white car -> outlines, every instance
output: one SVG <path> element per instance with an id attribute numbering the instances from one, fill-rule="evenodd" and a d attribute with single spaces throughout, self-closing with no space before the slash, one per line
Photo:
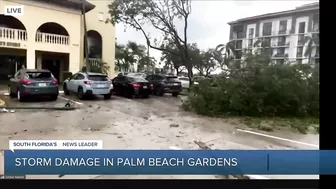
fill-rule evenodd
<path id="1" fill-rule="evenodd" d="M 187 77 L 178 77 L 179 81 L 181 82 L 182 88 L 188 89 L 190 85 L 189 80 L 189 78 Z M 195 85 L 198 85 L 198 82 L 194 82 Z"/>

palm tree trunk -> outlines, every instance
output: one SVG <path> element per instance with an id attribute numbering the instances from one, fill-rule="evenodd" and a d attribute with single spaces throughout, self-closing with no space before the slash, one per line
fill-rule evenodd
<path id="1" fill-rule="evenodd" d="M 90 70 L 89 59 L 88 61 L 89 57 L 89 49 L 88 45 L 87 30 L 86 22 L 85 9 L 85 1 L 83 1 L 82 6 L 82 14 L 83 18 L 84 32 L 84 39 L 85 55 L 85 61 L 86 71 L 89 72 Z"/>

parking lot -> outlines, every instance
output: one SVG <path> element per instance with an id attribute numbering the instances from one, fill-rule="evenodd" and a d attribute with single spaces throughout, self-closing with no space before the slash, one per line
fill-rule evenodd
<path id="1" fill-rule="evenodd" d="M 170 149 L 174 148 L 189 149 L 200 149 L 193 141 L 198 139 L 215 149 L 318 149 L 319 139 L 319 135 L 305 135 L 295 134 L 288 131 L 283 131 L 268 133 L 264 133 L 260 131 L 247 132 L 243 132 L 246 128 L 232 121 L 215 118 L 210 118 L 196 115 L 192 113 L 181 110 L 180 106 L 184 96 L 174 97 L 170 95 L 166 95 L 162 97 L 152 96 L 147 99 L 130 99 L 118 96 L 114 96 L 109 100 L 105 100 L 101 97 L 85 100 L 79 100 L 73 95 L 67 96 L 61 93 L 56 101 L 41 101 L 37 99 L 35 101 L 19 102 L 14 98 L 4 95 L 0 96 L 5 101 L 8 106 L 32 107 L 43 106 L 48 107 L 55 106 L 60 107 L 70 100 L 75 100 L 76 110 L 61 111 L 49 110 L 17 110 L 13 113 L 0 113 L 0 148 L 4 149 L 8 148 L 8 141 L 16 139 L 82 139 L 103 140 L 105 149 Z M 96 176 L 90 176 L 90 178 L 122 178 L 115 176 Z M 54 177 L 43 176 L 47 178 L 55 178 Z"/>

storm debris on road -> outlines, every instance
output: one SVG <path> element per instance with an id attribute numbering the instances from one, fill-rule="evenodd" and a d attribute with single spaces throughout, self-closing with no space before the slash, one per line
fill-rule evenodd
<path id="1" fill-rule="evenodd" d="M 179 127 L 179 124 L 173 123 L 169 125 L 171 126 L 169 127 Z"/>
<path id="2" fill-rule="evenodd" d="M 207 144 L 199 140 L 195 140 L 194 143 L 198 145 L 199 147 L 200 148 L 204 150 L 211 150 L 211 148 L 210 147 L 206 145 Z"/>

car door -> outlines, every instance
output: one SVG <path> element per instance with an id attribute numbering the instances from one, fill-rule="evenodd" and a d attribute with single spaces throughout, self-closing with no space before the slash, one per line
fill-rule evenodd
<path id="1" fill-rule="evenodd" d="M 121 76 L 119 76 L 115 77 L 112 81 L 113 86 L 113 90 L 118 93 L 120 92 L 120 85 L 119 81 Z"/>
<path id="2" fill-rule="evenodd" d="M 73 88 L 74 92 L 77 92 L 79 87 L 80 86 L 82 85 L 85 78 L 86 77 L 82 74 L 80 73 L 79 72 L 75 78 L 74 77 L 73 84 Z"/>
<path id="3" fill-rule="evenodd" d="M 9 86 L 10 84 L 10 89 L 12 93 L 16 93 L 18 88 L 18 85 L 22 75 L 22 70 L 20 70 L 16 73 L 15 73 L 14 77 L 10 79 Z"/>
<path id="4" fill-rule="evenodd" d="M 153 78 L 153 85 L 154 89 L 160 89 L 164 86 L 162 86 L 162 82 L 164 79 L 164 77 L 158 75 L 154 75 Z"/>
<path id="5" fill-rule="evenodd" d="M 68 90 L 71 92 L 77 92 L 74 90 L 75 86 L 74 88 L 75 79 L 78 75 L 79 74 L 74 74 L 69 80 L 67 83 Z"/>
<path id="6" fill-rule="evenodd" d="M 185 77 L 180 77 L 179 80 L 181 82 L 182 86 L 182 88 L 189 88 L 189 79 Z"/>
<path id="7" fill-rule="evenodd" d="M 122 93 L 127 91 L 128 89 L 128 80 L 126 76 L 122 76 L 119 81 L 120 89 L 120 90 Z"/>

